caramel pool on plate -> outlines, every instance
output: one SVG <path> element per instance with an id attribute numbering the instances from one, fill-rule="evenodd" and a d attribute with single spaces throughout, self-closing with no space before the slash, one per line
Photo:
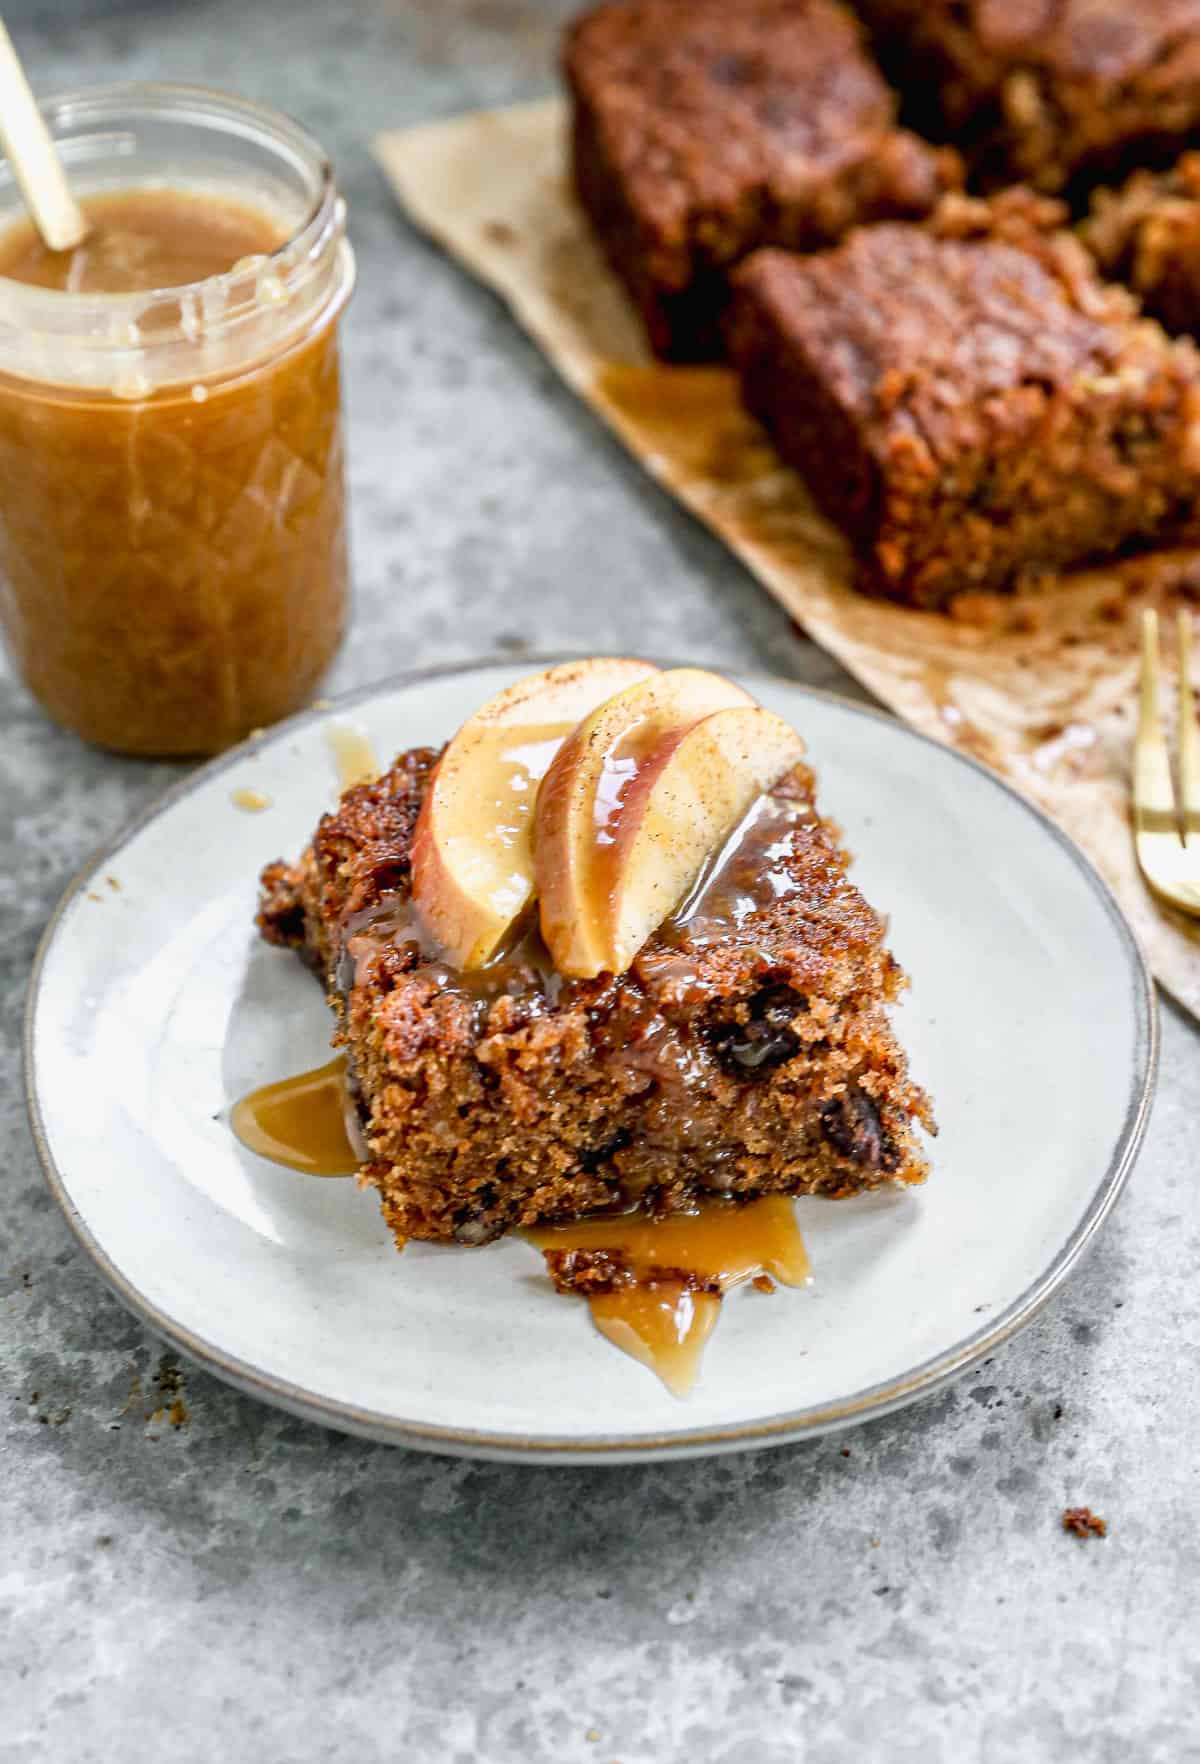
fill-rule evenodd
<path id="1" fill-rule="evenodd" d="M 740 1205 L 726 1198 L 706 1198 L 690 1209 L 657 1220 L 641 1212 L 585 1218 L 566 1224 L 530 1228 L 524 1235 L 545 1254 L 559 1291 L 571 1290 L 572 1276 L 554 1267 L 577 1252 L 605 1255 L 617 1270 L 617 1277 L 589 1288 L 586 1282 L 577 1288 L 587 1296 L 594 1325 L 608 1341 L 655 1372 L 676 1396 L 687 1396 L 696 1381 L 705 1344 L 716 1323 L 724 1294 L 747 1282 L 804 1286 L 810 1277 L 810 1264 L 789 1196 L 767 1193 Z"/>
<path id="2" fill-rule="evenodd" d="M 133 154 L 126 187 L 80 193 L 90 236 L 72 252 L 52 253 L 13 211 L 0 232 L 0 623 L 21 675 L 50 715 L 92 742 L 130 753 L 181 755 L 214 752 L 307 702 L 336 648 L 344 626 L 347 587 L 337 322 L 353 279 L 342 210 L 317 149 L 293 126 L 254 107 L 203 95 L 176 126 L 168 89 L 132 88 L 110 97 L 113 126 L 145 130 L 145 165 Z M 249 128 L 245 113 L 262 134 L 260 164 L 231 158 L 221 179 L 222 128 Z M 284 136 L 294 188 L 269 169 L 276 136 Z M 188 169 L 202 154 L 212 182 L 201 186 Z"/>

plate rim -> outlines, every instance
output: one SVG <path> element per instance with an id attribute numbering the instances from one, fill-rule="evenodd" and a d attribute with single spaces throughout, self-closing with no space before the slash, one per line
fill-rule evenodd
<path id="1" fill-rule="evenodd" d="M 1146 1131 L 1159 1070 L 1159 999 L 1139 940 L 1110 886 L 1091 861 L 1046 812 L 982 762 L 883 709 L 768 671 L 733 668 L 730 675 L 743 681 L 780 687 L 897 730 L 974 771 L 1017 802 L 1063 849 L 1105 910 L 1128 959 L 1135 1021 L 1135 1056 L 1126 1110 L 1111 1159 L 1079 1223 L 1039 1276 L 990 1323 L 902 1375 L 834 1402 L 745 1422 L 634 1435 L 610 1434 L 567 1436 L 474 1430 L 409 1420 L 323 1396 L 237 1357 L 157 1308 L 112 1261 L 78 1210 L 54 1156 L 41 1106 L 34 1041 L 44 970 L 72 902 L 139 832 L 263 745 L 377 697 L 443 678 L 502 667 L 541 667 L 582 658 L 579 651 L 492 656 L 402 671 L 317 703 L 249 737 L 166 786 L 85 861 L 66 884 L 38 941 L 27 987 L 22 1030 L 23 1089 L 31 1132 L 44 1178 L 77 1243 L 115 1297 L 171 1346 L 240 1391 L 315 1424 L 384 1443 L 436 1453 L 496 1461 L 553 1464 L 610 1464 L 700 1456 L 779 1445 L 830 1433 L 888 1413 L 942 1389 L 1029 1323 L 1075 1269 L 1125 1187 Z M 706 664 L 659 660 L 662 666 Z"/>

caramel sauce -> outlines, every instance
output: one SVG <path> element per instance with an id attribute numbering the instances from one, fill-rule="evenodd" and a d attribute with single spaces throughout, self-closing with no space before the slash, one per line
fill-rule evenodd
<path id="1" fill-rule="evenodd" d="M 339 791 L 343 792 L 359 784 L 372 781 L 379 775 L 380 769 L 372 744 L 362 729 L 350 724 L 330 724 L 325 731 L 325 737 L 333 758 L 338 780 Z"/>
<path id="2" fill-rule="evenodd" d="M 481 790 L 480 812 L 485 801 L 493 812 L 487 814 L 490 847 L 506 853 L 519 843 L 527 845 L 531 835 L 532 805 L 537 789 L 566 737 L 574 731 L 575 723 L 558 721 L 534 723 L 498 723 L 480 731 L 479 740 L 487 743 L 486 759 L 476 761 L 479 778 L 488 780 Z"/>
<path id="3" fill-rule="evenodd" d="M 0 278 L 80 298 L 187 288 L 172 305 L 186 340 L 157 347 L 161 311 L 127 339 L 134 366 L 113 366 L 111 381 L 59 380 L 54 354 L 33 352 L 29 374 L 0 374 L 0 624 L 18 669 L 49 715 L 88 740 L 123 752 L 177 756 L 214 752 L 293 710 L 310 696 L 340 641 L 348 596 L 336 316 L 341 300 L 300 326 L 286 301 L 278 306 L 272 347 L 227 371 L 209 345 L 205 277 L 253 264 L 284 241 L 277 217 L 208 191 L 135 188 L 83 199 L 94 232 L 73 252 L 50 253 L 24 221 L 0 234 Z"/>
<path id="4" fill-rule="evenodd" d="M 795 832 L 817 820 L 811 800 L 784 781 L 775 791 L 760 796 L 701 871 L 691 891 L 659 929 L 651 946 L 641 951 L 634 964 L 637 974 L 660 985 L 666 982 L 680 999 L 687 997 L 697 985 L 697 955 L 707 947 L 729 939 L 731 933 L 747 933 L 754 915 L 790 894 L 796 885 L 788 862 Z"/>
<path id="5" fill-rule="evenodd" d="M 743 926 L 748 919 L 794 891 L 795 882 L 789 862 L 794 834 L 799 827 L 812 825 L 817 817 L 810 798 L 802 793 L 790 794 L 786 780 L 774 791 L 759 796 L 702 870 L 691 892 L 663 927 L 670 941 L 686 940 L 694 946 L 707 945 Z"/>
<path id="6" fill-rule="evenodd" d="M 730 488 L 752 483 L 779 468 L 779 461 L 763 430 L 749 417 L 741 403 L 735 376 L 728 368 L 609 362 L 597 374 L 591 393 L 621 431 L 632 436 L 641 455 L 649 451 L 656 466 L 671 468 L 665 474 L 675 483 L 683 479 L 702 479 Z"/>
<path id="7" fill-rule="evenodd" d="M 431 934 L 409 896 L 399 894 L 387 897 L 350 920 L 345 928 L 336 983 L 345 997 L 358 979 L 360 966 L 381 946 L 413 944 L 426 965 L 425 972 L 437 982 L 441 991 L 468 999 L 482 1018 L 491 1002 L 504 995 L 518 996 L 536 985 L 550 1002 L 556 1002 L 565 983 L 557 971 L 540 933 L 535 908 L 521 916 L 508 941 L 487 964 L 469 971 L 453 964 L 436 938 Z"/>
<path id="8" fill-rule="evenodd" d="M 324 1177 L 346 1176 L 356 1173 L 361 1159 L 352 1141 L 348 1118 L 351 1105 L 347 1094 L 345 1057 L 340 1057 L 323 1066 L 258 1088 L 238 1101 L 231 1112 L 231 1126 L 240 1142 L 257 1155 L 309 1175 Z"/>
<path id="9" fill-rule="evenodd" d="M 661 721 L 653 717 L 644 717 L 625 731 L 605 756 L 596 783 L 593 812 L 594 839 L 582 879 L 587 914 L 596 923 L 602 922 L 617 885 L 621 851 L 618 841 L 618 827 L 626 798 L 647 761 L 664 743 L 664 731 Z"/>
<path id="10" fill-rule="evenodd" d="M 715 1324 L 723 1295 L 735 1287 L 766 1275 L 790 1287 L 802 1286 L 810 1279 L 810 1264 L 789 1197 L 770 1194 L 742 1205 L 717 1199 L 701 1202 L 694 1211 L 653 1219 L 641 1213 L 588 1219 L 567 1225 L 535 1228 L 525 1234 L 542 1252 L 567 1250 L 606 1251 L 620 1256 L 634 1276 L 634 1284 L 588 1296 L 593 1324 L 610 1342 L 654 1371 L 676 1396 L 685 1396 L 694 1385 L 705 1343 Z M 714 1283 L 720 1291 L 702 1290 Z"/>
<path id="11" fill-rule="evenodd" d="M 125 294 L 180 287 L 227 272 L 246 258 L 271 253 L 284 243 L 287 231 L 270 214 L 211 193 L 169 188 L 139 188 L 85 197 L 81 204 L 90 232 L 81 244 L 66 252 L 50 251 L 30 222 L 24 220 L 0 237 L 0 275 L 24 284 L 76 294 Z"/>
<path id="12" fill-rule="evenodd" d="M 621 1292 L 591 1296 L 589 1306 L 595 1328 L 610 1343 L 654 1372 L 672 1394 L 682 1399 L 690 1394 L 698 1378 L 704 1348 L 720 1314 L 720 1294 L 691 1290 L 678 1282 L 663 1282 L 651 1286 L 637 1285 Z"/>

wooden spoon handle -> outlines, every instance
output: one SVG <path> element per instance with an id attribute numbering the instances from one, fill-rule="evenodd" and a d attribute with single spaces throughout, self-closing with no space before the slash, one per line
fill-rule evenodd
<path id="1" fill-rule="evenodd" d="M 82 213 L 71 194 L 53 141 L 28 83 L 6 27 L 0 19 L 0 137 L 27 208 L 46 245 L 53 251 L 70 250 L 81 242 L 89 229 Z"/>

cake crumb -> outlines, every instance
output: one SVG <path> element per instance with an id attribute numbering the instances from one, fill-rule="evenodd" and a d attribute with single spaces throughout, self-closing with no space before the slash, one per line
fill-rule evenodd
<path id="1" fill-rule="evenodd" d="M 114 875 L 110 873 L 105 875 L 105 881 L 110 890 L 117 892 L 121 891 L 122 885 L 118 878 Z"/>
<path id="2" fill-rule="evenodd" d="M 752 1279 L 752 1285 L 756 1291 L 766 1294 L 773 1294 L 776 1290 L 775 1282 L 766 1273 L 760 1273 Z"/>
<path id="3" fill-rule="evenodd" d="M 600 1731 L 595 1728 L 589 1728 L 584 1736 L 589 1743 L 595 1743 L 599 1741 L 601 1737 Z"/>
<path id="4" fill-rule="evenodd" d="M 1064 1530 L 1078 1537 L 1086 1539 L 1090 1536 L 1105 1537 L 1107 1533 L 1106 1521 L 1086 1506 L 1065 1509 L 1062 1515 L 1062 1526 Z"/>
<path id="5" fill-rule="evenodd" d="M 271 798 L 264 793 L 245 787 L 240 787 L 231 793 L 231 800 L 235 806 L 247 812 L 261 812 L 271 806 Z"/>

